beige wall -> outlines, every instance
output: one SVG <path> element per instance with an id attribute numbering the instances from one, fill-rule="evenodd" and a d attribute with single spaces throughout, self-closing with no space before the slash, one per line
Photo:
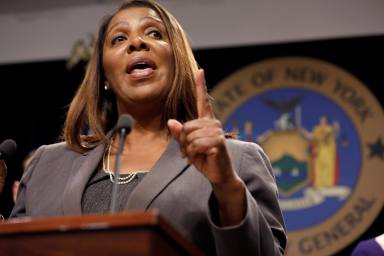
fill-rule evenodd
<path id="1" fill-rule="evenodd" d="M 281 42 L 369 35 L 384 35 L 384 0 L 255 0 L 162 0 L 161 2 L 177 16 L 190 36 L 194 48 L 200 48 Z M 7 63 L 66 58 L 75 40 L 86 37 L 87 33 L 94 33 L 102 16 L 107 12 L 113 10 L 116 4 L 105 1 L 96 1 L 92 2 L 88 0 L 86 5 L 67 6 L 58 8 L 50 6 L 46 8 L 37 7 L 33 10 L 11 12 L 0 8 L 0 63 Z"/>

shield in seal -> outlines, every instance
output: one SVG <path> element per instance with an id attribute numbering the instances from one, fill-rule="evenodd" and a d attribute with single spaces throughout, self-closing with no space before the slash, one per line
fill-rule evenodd
<path id="1" fill-rule="evenodd" d="M 306 185 L 310 184 L 311 178 L 309 166 L 310 166 L 310 160 L 308 152 L 309 144 L 309 140 L 301 130 L 296 128 L 280 130 L 282 129 L 274 129 L 258 137 L 257 141 L 267 154 L 269 157 L 276 176 L 276 181 L 279 189 L 279 193 L 284 197 L 288 197 L 301 189 Z"/>

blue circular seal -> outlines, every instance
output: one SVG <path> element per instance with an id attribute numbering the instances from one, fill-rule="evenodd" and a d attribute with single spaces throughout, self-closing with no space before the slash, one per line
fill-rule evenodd
<path id="1" fill-rule="evenodd" d="M 315 59 L 295 57 L 271 59 L 250 65 L 230 75 L 215 87 L 212 93 L 216 115 L 222 121 L 226 131 L 237 134 L 238 139 L 258 143 L 268 155 L 273 168 L 280 195 L 279 201 L 287 225 L 289 241 L 287 255 L 319 255 L 332 254 L 346 246 L 360 235 L 373 221 L 383 207 L 384 199 L 384 186 L 380 183 L 384 178 L 384 130 L 383 110 L 375 98 L 358 79 L 335 65 Z"/>

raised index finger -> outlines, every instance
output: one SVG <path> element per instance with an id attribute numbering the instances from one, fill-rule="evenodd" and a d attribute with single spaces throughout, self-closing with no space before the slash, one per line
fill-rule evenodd
<path id="1" fill-rule="evenodd" d="M 214 112 L 209 100 L 209 96 L 207 92 L 205 80 L 204 70 L 203 69 L 199 69 L 196 75 L 195 82 L 196 80 L 196 97 L 198 114 L 198 118 L 202 118 L 205 117 L 210 118 L 214 118 Z"/>

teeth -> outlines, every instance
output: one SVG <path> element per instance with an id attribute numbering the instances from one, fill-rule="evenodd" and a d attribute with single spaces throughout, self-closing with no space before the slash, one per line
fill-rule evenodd
<path id="1" fill-rule="evenodd" d="M 130 73 L 135 70 L 143 70 L 148 68 L 155 69 L 156 69 L 155 65 L 153 63 L 145 61 L 146 60 L 141 60 L 141 62 L 140 63 L 140 59 L 139 61 L 130 66 L 128 71 L 126 72 Z"/>

